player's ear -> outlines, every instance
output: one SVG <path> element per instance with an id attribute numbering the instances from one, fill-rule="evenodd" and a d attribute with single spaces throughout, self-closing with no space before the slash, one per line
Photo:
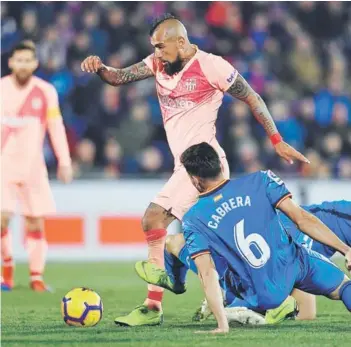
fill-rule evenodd
<path id="1" fill-rule="evenodd" d="M 37 58 L 36 57 L 33 63 L 33 69 L 36 70 L 38 68 L 39 64 L 39 62 Z"/>
<path id="2" fill-rule="evenodd" d="M 184 49 L 185 43 L 185 39 L 183 37 L 179 36 L 177 41 L 178 45 L 179 50 L 180 49 Z"/>
<path id="3" fill-rule="evenodd" d="M 191 175 L 189 175 L 191 181 L 193 185 L 197 188 L 198 181 L 197 178 Z"/>
<path id="4" fill-rule="evenodd" d="M 11 56 L 8 60 L 8 66 L 11 71 L 13 67 L 13 60 Z"/>

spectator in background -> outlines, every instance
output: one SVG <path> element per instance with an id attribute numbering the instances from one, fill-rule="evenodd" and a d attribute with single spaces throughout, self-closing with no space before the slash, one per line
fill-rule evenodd
<path id="1" fill-rule="evenodd" d="M 261 52 L 263 48 L 266 40 L 267 39 L 269 34 L 268 31 L 268 20 L 266 15 L 262 13 L 257 13 L 254 17 L 251 25 L 250 36 L 255 43 L 256 47 Z"/>
<path id="2" fill-rule="evenodd" d="M 320 24 L 322 24 L 322 28 L 318 29 L 322 31 L 323 38 L 331 40 L 341 36 L 345 27 L 348 18 L 348 14 L 346 10 L 342 1 L 330 1 L 323 4 L 324 12 L 324 16 L 320 16 Z"/>
<path id="3" fill-rule="evenodd" d="M 37 43 L 40 37 L 40 33 L 38 24 L 36 12 L 31 10 L 29 10 L 23 13 L 21 26 L 22 30 L 21 35 L 23 40 L 31 40 Z"/>
<path id="4" fill-rule="evenodd" d="M 251 138 L 247 138 L 241 142 L 237 149 L 238 162 L 236 168 L 238 171 L 236 172 L 245 172 L 249 173 L 257 171 L 262 169 L 262 164 L 259 160 L 258 155 L 259 157 L 259 150 L 257 145 Z"/>
<path id="5" fill-rule="evenodd" d="M 286 102 L 281 100 L 282 101 L 276 101 L 270 104 L 270 108 L 274 116 L 275 122 L 279 131 L 284 139 L 289 143 L 293 144 L 294 147 L 302 149 L 303 145 L 305 136 L 303 127 L 301 123 L 297 119 L 291 115 L 291 112 Z"/>
<path id="6" fill-rule="evenodd" d="M 120 145 L 114 138 L 110 137 L 106 142 L 104 149 L 104 177 L 109 178 L 118 178 L 120 175 L 120 164 L 122 157 L 122 149 Z"/>
<path id="7" fill-rule="evenodd" d="M 322 153 L 326 159 L 327 157 L 329 162 L 330 163 L 333 175 L 337 175 L 336 169 L 338 161 L 341 156 L 342 152 L 342 147 L 343 145 L 342 140 L 339 134 L 335 132 L 329 132 L 322 140 L 321 147 Z"/>
<path id="8" fill-rule="evenodd" d="M 332 117 L 333 108 L 335 103 L 340 103 L 344 104 L 348 111 L 349 116 L 351 113 L 351 101 L 350 97 L 345 89 L 345 82 L 344 77 L 337 74 L 333 74 L 328 76 L 328 88 L 324 88 L 319 91 L 315 96 L 316 110 L 316 120 L 321 126 L 325 127 L 330 125 Z"/>
<path id="9" fill-rule="evenodd" d="M 151 146 L 142 151 L 140 155 L 139 162 L 142 172 L 147 175 L 150 174 L 160 173 L 161 171 L 163 160 L 161 151 L 155 147 Z"/>
<path id="10" fill-rule="evenodd" d="M 72 163 L 74 172 L 74 176 L 77 178 L 82 178 L 89 177 L 89 174 L 94 171 L 94 167 L 96 151 L 96 147 L 94 143 L 89 139 L 85 138 L 80 141 L 77 146 L 75 155 Z"/>
<path id="11" fill-rule="evenodd" d="M 189 40 L 204 50 L 208 50 L 212 46 L 211 37 L 208 26 L 202 21 L 197 21 L 193 23 L 190 25 Z"/>
<path id="12" fill-rule="evenodd" d="M 287 84 L 274 78 L 270 79 L 266 79 L 268 80 L 265 82 L 263 94 L 262 94 L 264 98 L 268 103 L 275 100 L 284 100 L 290 102 L 296 100 L 298 96 L 297 92 L 293 89 Z"/>
<path id="13" fill-rule="evenodd" d="M 297 3 L 295 11 L 296 13 L 296 17 L 308 34 L 314 36 L 318 35 L 320 28 L 318 28 L 318 16 L 316 15 L 317 7 L 317 3 L 313 1 L 302 1 Z"/>
<path id="14" fill-rule="evenodd" d="M 102 88 L 101 99 L 99 104 L 99 108 L 97 113 L 99 116 L 98 124 L 103 124 L 105 128 L 117 128 L 117 126 L 121 121 L 121 106 L 122 108 L 121 102 L 121 98 L 120 89 L 113 87 L 109 85 L 105 84 Z M 96 117 L 95 112 L 91 116 L 93 122 Z"/>
<path id="15" fill-rule="evenodd" d="M 108 47 L 108 51 L 113 53 L 119 51 L 119 50 L 123 44 L 127 43 L 131 35 L 131 31 L 130 28 L 126 22 L 126 16 L 125 12 L 122 7 L 114 6 L 108 10 L 106 23 L 103 24 L 106 29 L 109 38 L 114 38 L 117 34 L 119 39 L 109 39 Z"/>
<path id="16" fill-rule="evenodd" d="M 68 68 L 72 68 L 73 64 L 77 62 L 80 64 L 81 60 L 90 52 L 91 52 L 91 41 L 89 35 L 84 31 L 80 31 L 74 38 L 73 42 L 71 44 L 68 48 L 67 54 L 67 58 Z"/>
<path id="17" fill-rule="evenodd" d="M 121 123 L 119 127 L 115 131 L 115 137 L 120 144 L 123 149 L 124 155 L 128 157 L 136 157 L 139 152 L 141 151 L 150 143 L 154 129 L 154 127 L 150 121 L 150 110 L 148 104 L 144 102 L 139 102 L 133 104 L 130 114 L 130 116 L 125 118 Z"/>
<path id="18" fill-rule="evenodd" d="M 67 48 L 72 41 L 75 35 L 75 31 L 73 27 L 72 18 L 71 14 L 67 11 L 63 11 L 58 14 L 56 24 L 56 28 L 58 32 L 58 37 L 59 35 L 61 45 L 65 47 L 66 50 Z"/>
<path id="19" fill-rule="evenodd" d="M 312 41 L 310 39 L 307 35 L 303 34 L 298 36 L 295 43 L 294 47 L 292 51 L 289 55 L 290 56 L 289 61 L 293 72 L 296 77 L 295 82 L 294 80 L 295 89 L 303 88 L 305 92 L 309 93 L 316 89 L 320 87 L 322 75 L 320 63 L 318 57 L 316 53 L 316 47 L 313 47 Z"/>
<path id="20" fill-rule="evenodd" d="M 308 147 L 313 148 L 317 145 L 317 140 L 322 134 L 320 126 L 316 123 L 315 118 L 315 104 L 313 98 L 304 98 L 297 106 L 296 115 L 297 113 L 297 119 L 302 123 L 305 130 L 304 144 L 308 149 Z M 310 134 L 314 134 L 314 136 L 310 136 Z"/>
<path id="21" fill-rule="evenodd" d="M 306 153 L 310 159 L 311 163 L 310 165 L 302 165 L 301 173 L 302 177 L 309 178 L 327 178 L 331 177 L 331 173 L 329 165 L 324 160 L 316 150 L 312 149 L 308 149 Z"/>
<path id="22" fill-rule="evenodd" d="M 53 26 L 49 26 L 45 31 L 43 39 L 39 42 L 38 49 L 38 57 L 40 61 L 44 61 L 49 69 L 54 70 L 58 70 L 62 69 L 65 65 L 66 61 L 66 46 L 64 42 L 61 38 L 57 29 Z"/>
<path id="23" fill-rule="evenodd" d="M 338 177 L 345 179 L 351 179 L 351 159 L 349 158 L 341 158 L 337 165 Z"/>
<path id="24" fill-rule="evenodd" d="M 14 44 L 23 38 L 34 39 L 39 45 L 40 67 L 37 72 L 39 76 L 53 83 L 58 91 L 71 145 L 77 156 L 76 165 L 83 178 L 98 171 L 101 175 L 117 178 L 126 174 L 146 173 L 150 176 L 171 171 L 169 148 L 165 144 L 165 138 L 159 106 L 152 79 L 118 89 L 105 85 L 80 70 L 81 60 L 91 54 L 102 55 L 110 66 L 123 67 L 139 61 L 152 52 L 148 34 L 148 25 L 154 16 L 171 11 L 180 16 L 188 26 L 190 38 L 201 48 L 222 56 L 229 60 L 262 96 L 267 104 L 275 105 L 272 113 L 287 141 L 310 154 L 310 166 L 287 167 L 272 155 L 272 148 L 249 113 L 245 105 L 226 96 L 219 112 L 217 136 L 226 151 L 232 171 L 240 175 L 261 165 L 260 169 L 269 167 L 289 174 L 310 177 L 349 177 L 349 163 L 351 146 L 351 3 L 338 1 L 320 2 L 229 2 L 47 2 L 3 2 L 1 8 L 2 75 L 8 72 L 7 55 Z M 50 171 L 55 172 L 55 163 L 52 159 L 52 152 L 47 142 L 46 157 Z M 145 163 L 149 158 L 153 165 Z M 83 158 L 89 153 L 89 160 Z"/>
<path id="25" fill-rule="evenodd" d="M 17 23 L 14 18 L 8 15 L 8 6 L 6 2 L 1 3 L 1 48 L 2 54 L 9 53 L 14 45 L 19 41 L 21 36 L 19 31 Z M 6 61 L 7 65 L 7 59 L 3 59 Z"/>
<path id="26" fill-rule="evenodd" d="M 92 9 L 85 12 L 83 16 L 83 23 L 86 34 L 88 34 L 91 40 L 91 44 L 90 48 L 92 49 L 95 54 L 105 59 L 107 54 L 107 50 L 109 42 L 109 37 L 107 32 L 99 28 L 100 22 L 100 11 Z"/>
<path id="27" fill-rule="evenodd" d="M 256 59 L 252 61 L 250 70 L 249 71 L 245 76 L 247 80 L 255 91 L 259 94 L 263 94 L 266 82 L 271 78 L 268 75 L 266 66 L 265 62 L 261 59 Z"/>

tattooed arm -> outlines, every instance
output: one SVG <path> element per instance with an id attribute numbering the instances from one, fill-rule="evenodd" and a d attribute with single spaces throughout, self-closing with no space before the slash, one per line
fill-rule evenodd
<path id="1" fill-rule="evenodd" d="M 267 108 L 265 103 L 259 95 L 255 92 L 244 78 L 239 74 L 231 87 L 226 91 L 231 95 L 236 98 L 245 102 L 250 108 L 256 119 L 261 123 L 269 137 L 279 132 L 278 131 L 270 113 Z"/>
<path id="2" fill-rule="evenodd" d="M 99 57 L 95 56 L 90 56 L 82 62 L 81 67 L 82 71 L 98 74 L 101 79 L 105 82 L 113 86 L 121 85 L 137 81 L 146 79 L 154 75 L 150 68 L 143 62 L 140 62 L 129 67 L 121 69 L 117 69 L 104 65 Z"/>
<path id="3" fill-rule="evenodd" d="M 272 117 L 263 99 L 255 92 L 244 78 L 239 73 L 234 82 L 227 91 L 229 94 L 238 99 L 245 102 L 250 108 L 255 117 L 262 125 L 275 147 L 277 154 L 292 164 L 294 159 L 296 159 L 308 163 L 310 161 L 292 147 L 283 141 L 282 141 Z"/>

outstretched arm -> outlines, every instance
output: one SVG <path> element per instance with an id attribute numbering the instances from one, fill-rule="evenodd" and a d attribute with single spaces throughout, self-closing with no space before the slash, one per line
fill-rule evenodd
<path id="1" fill-rule="evenodd" d="M 51 142 L 58 161 L 58 168 L 57 175 L 60 180 L 65 183 L 68 183 L 72 180 L 73 176 L 71 161 L 68 143 L 62 117 L 60 110 L 57 91 L 53 86 L 47 87 L 47 95 L 46 93 L 47 101 L 47 127 Z"/>
<path id="2" fill-rule="evenodd" d="M 146 79 L 154 75 L 152 71 L 144 62 L 140 62 L 128 67 L 122 69 L 118 69 L 104 65 L 99 57 L 95 56 L 89 56 L 82 62 L 81 67 L 82 71 L 90 73 L 95 73 L 105 82 L 113 86 L 117 86 L 137 81 Z"/>
<path id="3" fill-rule="evenodd" d="M 289 145 L 283 141 L 279 133 L 272 117 L 263 99 L 255 92 L 244 78 L 239 73 L 234 82 L 227 91 L 232 96 L 246 103 L 250 108 L 256 119 L 261 123 L 270 139 L 276 150 L 277 154 L 292 164 L 294 159 L 309 163 L 308 159 Z"/>
<path id="4" fill-rule="evenodd" d="M 336 250 L 345 255 L 347 269 L 351 271 L 351 248 L 343 242 L 322 222 L 316 217 L 303 209 L 298 205 L 291 199 L 287 198 L 282 201 L 277 207 L 279 209 L 283 212 L 297 225 L 300 230 L 313 239 L 326 245 L 331 247 Z"/>
<path id="5" fill-rule="evenodd" d="M 221 290 L 218 279 L 218 274 L 213 264 L 210 254 L 203 254 L 198 256 L 194 260 L 198 270 L 198 274 L 202 284 L 208 304 L 216 319 L 218 324 L 218 328 L 210 332 L 212 333 L 226 333 L 229 331 L 229 327 L 223 304 L 223 299 Z"/>

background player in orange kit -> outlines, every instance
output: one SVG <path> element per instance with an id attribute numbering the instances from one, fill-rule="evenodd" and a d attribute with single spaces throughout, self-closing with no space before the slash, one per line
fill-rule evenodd
<path id="1" fill-rule="evenodd" d="M 229 170 L 225 154 L 217 141 L 215 124 L 218 110 L 221 105 L 224 91 L 248 104 L 255 117 L 263 126 L 271 140 L 278 155 L 291 163 L 296 159 L 305 162 L 309 162 L 303 155 L 283 141 L 263 100 L 248 84 L 235 68 L 221 57 L 206 53 L 190 43 L 184 25 L 171 15 L 167 14 L 155 20 L 150 32 L 151 42 L 156 52 L 135 65 L 122 69 L 116 69 L 105 66 L 97 56 L 90 56 L 83 61 L 81 70 L 98 74 L 103 81 L 115 86 L 154 77 L 166 132 L 169 145 L 175 160 L 175 166 L 173 175 L 145 212 L 142 223 L 149 249 L 149 260 L 164 269 L 164 250 L 167 226 L 176 218 L 180 220 L 196 200 L 198 195 L 179 159 L 182 152 L 194 144 L 206 142 L 213 146 L 220 155 L 224 176 L 229 179 Z M 116 318 L 116 324 L 131 326 L 160 324 L 163 318 L 161 305 L 163 290 L 149 284 L 148 296 L 145 302 L 126 316 Z"/>
<path id="2" fill-rule="evenodd" d="M 49 184 L 48 175 L 43 154 L 43 143 L 47 129 L 58 160 L 58 178 L 65 183 L 72 181 L 72 167 L 66 135 L 59 107 L 57 92 L 52 85 L 33 75 L 38 65 L 35 46 L 31 41 L 24 41 L 17 45 L 13 50 L 8 63 L 12 73 L 2 78 L 1 83 L 2 96 L 1 101 L 1 243 L 2 273 L 1 290 L 11 290 L 14 285 L 14 267 L 9 223 L 12 215 L 15 211 L 17 200 L 20 204 L 21 212 L 25 219 L 26 235 L 26 245 L 28 250 L 30 275 L 30 286 L 35 291 L 44 291 L 48 289 L 43 280 L 43 276 L 47 247 L 43 227 L 43 217 L 55 213 L 55 206 Z"/>

